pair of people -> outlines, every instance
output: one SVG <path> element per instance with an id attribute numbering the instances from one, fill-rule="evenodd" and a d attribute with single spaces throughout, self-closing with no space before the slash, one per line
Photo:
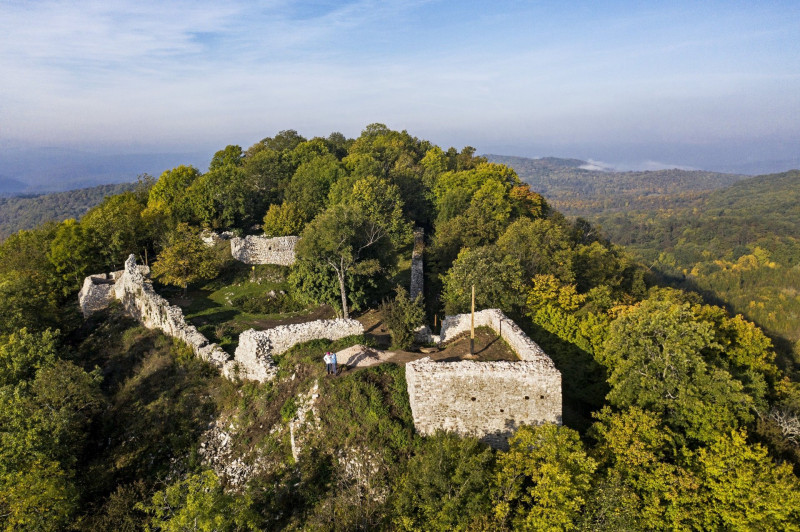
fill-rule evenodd
<path id="1" fill-rule="evenodd" d="M 325 353 L 323 358 L 326 365 L 327 373 L 329 375 L 336 375 L 337 371 L 337 361 L 336 354 L 329 351 Z"/>

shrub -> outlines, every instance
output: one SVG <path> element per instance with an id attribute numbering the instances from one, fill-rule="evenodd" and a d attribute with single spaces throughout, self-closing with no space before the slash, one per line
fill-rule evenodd
<path id="1" fill-rule="evenodd" d="M 401 349 L 408 349 L 414 344 L 415 329 L 424 322 L 424 311 L 420 294 L 412 301 L 407 291 L 399 285 L 396 290 L 396 296 L 394 300 L 388 300 L 383 303 L 380 310 L 383 320 L 390 332 L 394 346 Z"/>

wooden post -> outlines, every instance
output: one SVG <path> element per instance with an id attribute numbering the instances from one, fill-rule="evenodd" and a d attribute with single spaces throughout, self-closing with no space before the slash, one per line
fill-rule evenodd
<path id="1" fill-rule="evenodd" d="M 474 327 L 475 302 L 475 287 L 473 283 L 472 287 L 471 306 L 471 325 L 470 348 L 470 355 L 474 355 L 474 340 L 475 336 Z"/>

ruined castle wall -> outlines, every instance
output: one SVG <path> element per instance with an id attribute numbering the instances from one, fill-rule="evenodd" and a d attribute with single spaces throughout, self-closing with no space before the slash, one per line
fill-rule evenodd
<path id="1" fill-rule="evenodd" d="M 424 239 L 424 232 L 422 228 L 417 228 L 414 233 L 414 248 L 412 253 L 410 289 L 409 295 L 413 301 L 418 295 L 423 293 L 424 275 L 423 261 Z"/>
<path id="2" fill-rule="evenodd" d="M 180 307 L 170 305 L 168 301 L 154 291 L 151 283 L 137 267 L 134 255 L 130 255 L 125 264 L 125 270 L 118 278 L 114 287 L 115 296 L 121 302 L 127 313 L 148 328 L 160 330 L 169 336 L 177 338 L 188 344 L 196 355 L 209 362 L 223 372 L 232 371 L 229 355 L 217 345 L 212 343 L 192 325 L 186 323 Z"/>
<path id="3" fill-rule="evenodd" d="M 174 306 L 155 292 L 150 281 L 146 276 L 150 272 L 148 268 L 138 267 L 132 254 L 126 262 L 124 271 L 112 274 L 96 275 L 86 278 L 80 301 L 86 313 L 107 306 L 115 298 L 120 300 L 127 313 L 148 328 L 160 330 L 169 336 L 180 339 L 189 345 L 197 356 L 217 367 L 226 377 L 249 379 L 263 382 L 272 379 L 278 371 L 271 357 L 284 352 L 296 344 L 322 338 L 333 340 L 353 335 L 363 334 L 364 328 L 357 320 L 319 320 L 307 323 L 286 325 L 263 331 L 248 330 L 242 333 L 233 359 L 218 345 L 210 342 L 196 327 L 187 323 L 179 306 Z"/>
<path id="4" fill-rule="evenodd" d="M 518 355 L 521 361 L 534 361 L 543 360 L 552 362 L 540 347 L 534 342 L 510 319 L 499 309 L 487 309 L 475 313 L 475 327 L 488 327 L 494 330 Z M 419 343 L 428 343 L 443 344 L 470 330 L 471 324 L 471 317 L 469 313 L 447 316 L 442 322 L 440 335 L 433 335 L 428 327 L 424 326 L 415 331 L 415 340 Z"/>
<path id="5" fill-rule="evenodd" d="M 249 264 L 273 264 L 289 266 L 295 263 L 295 247 L 298 240 L 298 236 L 287 236 L 271 238 L 260 236 L 251 235 L 243 238 L 231 238 L 231 253 L 234 259 Z"/>
<path id="6" fill-rule="evenodd" d="M 252 329 L 245 331 L 239 336 L 239 344 L 235 353 L 235 359 L 241 366 L 242 377 L 260 381 L 271 380 L 277 371 L 272 357 L 285 352 L 295 345 L 312 340 L 319 339 L 334 340 L 364 333 L 363 325 L 355 319 L 335 319 L 333 320 L 319 320 L 307 323 L 284 325 L 267 330 L 259 331 Z"/>
<path id="7" fill-rule="evenodd" d="M 115 281 L 113 273 L 107 274 L 92 275 L 85 278 L 83 285 L 79 293 L 79 304 L 84 317 L 85 318 L 98 311 L 107 308 L 115 298 L 114 287 Z"/>
<path id="8" fill-rule="evenodd" d="M 497 448 L 507 449 L 507 440 L 521 424 L 561 423 L 562 403 L 560 374 L 548 359 L 529 362 L 478 362 L 470 361 L 448 362 L 434 362 L 429 357 L 406 364 L 406 377 L 411 408 L 416 429 L 423 435 L 433 434 L 437 429 L 451 431 L 463 436 L 475 437 Z"/>

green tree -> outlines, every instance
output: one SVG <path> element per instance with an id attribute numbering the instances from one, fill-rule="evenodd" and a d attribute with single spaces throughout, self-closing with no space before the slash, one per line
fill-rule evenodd
<path id="1" fill-rule="evenodd" d="M 175 222 L 187 221 L 190 215 L 186 199 L 187 191 L 191 186 L 201 175 L 197 169 L 191 166 L 180 165 L 180 166 L 164 172 L 150 190 L 147 202 L 148 211 L 160 211 Z"/>
<path id="2" fill-rule="evenodd" d="M 185 223 L 180 223 L 168 238 L 167 244 L 152 267 L 153 275 L 166 284 L 183 287 L 185 297 L 188 284 L 205 279 L 211 279 L 217 276 L 220 266 L 215 253 L 213 249 L 206 246 L 199 237 L 198 233 Z"/>
<path id="3" fill-rule="evenodd" d="M 48 258 L 60 276 L 63 283 L 62 292 L 67 296 L 79 290 L 84 278 L 91 273 L 95 273 L 102 267 L 96 259 L 97 251 L 93 245 L 93 238 L 84 231 L 83 226 L 73 219 L 69 219 L 59 224 L 54 238 L 51 243 Z"/>
<path id="4" fill-rule="evenodd" d="M 265 235 L 274 237 L 291 235 L 294 236 L 299 235 L 304 225 L 303 214 L 294 202 L 286 202 L 280 205 L 272 204 L 263 219 L 263 230 Z"/>
<path id="5" fill-rule="evenodd" d="M 397 478 L 392 498 L 395 510 L 394 524 L 398 529 L 411 531 L 424 530 L 436 531 L 475 530 L 474 525 L 491 512 L 490 488 L 494 466 L 494 456 L 490 448 L 472 438 L 462 438 L 451 433 L 438 432 L 423 441 L 415 456 L 410 459 L 404 473 Z"/>
<path id="6" fill-rule="evenodd" d="M 192 474 L 184 480 L 175 482 L 153 495 L 150 504 L 140 504 L 139 507 L 151 515 L 153 529 L 165 532 L 183 532 L 189 530 L 202 532 L 262 530 L 260 520 L 252 507 L 252 501 L 246 496 L 235 496 L 225 492 L 219 479 L 213 472 L 208 470 L 197 474 Z"/>
<path id="7" fill-rule="evenodd" d="M 198 178 L 188 190 L 186 200 L 192 213 L 193 221 L 208 227 L 217 228 L 248 227 L 256 220 L 255 215 L 256 199 L 247 185 L 247 177 L 244 170 L 239 166 L 227 164 L 217 167 Z"/>
<path id="8" fill-rule="evenodd" d="M 774 463 L 769 457 L 766 449 L 757 444 L 749 445 L 746 441 L 746 433 L 742 430 L 723 435 L 707 447 L 701 448 L 689 459 L 689 465 L 698 477 L 697 505 L 705 510 L 698 513 L 695 529 L 757 530 L 800 530 L 800 481 L 792 472 L 791 465 Z"/>
<path id="9" fill-rule="evenodd" d="M 713 327 L 707 322 L 695 320 L 689 305 L 655 300 L 645 300 L 612 322 L 607 340 L 599 359 L 610 370 L 609 383 L 612 387 L 607 397 L 611 404 L 621 407 L 639 406 L 661 414 L 670 426 L 699 441 L 713 441 L 718 435 L 752 419 L 753 399 L 743 391 L 742 383 L 731 376 L 727 371 L 707 364 L 700 351 L 713 346 Z"/>
<path id="10" fill-rule="evenodd" d="M 393 345 L 401 349 L 409 349 L 414 343 L 416 329 L 423 324 L 425 316 L 422 300 L 422 294 L 419 294 L 413 301 L 409 296 L 408 292 L 399 285 L 396 289 L 396 296 L 394 300 L 385 302 L 381 307 L 381 312 L 383 320 L 390 332 Z"/>
<path id="11" fill-rule="evenodd" d="M 85 233 L 92 236 L 94 240 L 92 247 L 98 250 L 107 270 L 121 269 L 127 257 L 131 254 L 141 255 L 147 247 L 151 247 L 154 236 L 150 231 L 142 216 L 145 205 L 139 200 L 135 194 L 129 192 L 107 198 L 99 205 L 91 210 L 82 218 L 80 223 Z"/>
<path id="12" fill-rule="evenodd" d="M 0 474 L 0 513 L 3 529 L 8 532 L 20 530 L 57 531 L 66 529 L 78 507 L 78 491 L 66 472 L 57 462 L 35 459 L 23 469 Z"/>
<path id="13" fill-rule="evenodd" d="M 370 218 L 358 207 L 343 205 L 334 205 L 317 217 L 305 228 L 296 248 L 297 261 L 323 264 L 335 273 L 341 298 L 342 314 L 345 318 L 349 318 L 349 307 L 347 293 L 347 278 L 353 274 L 368 276 L 377 274 L 383 271 L 395 261 L 394 251 L 385 230 L 381 224 Z"/>
<path id="14" fill-rule="evenodd" d="M 406 220 L 403 210 L 403 204 L 398 187 L 387 180 L 370 175 L 356 181 L 344 201 L 359 208 L 367 215 L 381 224 L 396 248 L 409 244 L 413 237 L 410 223 Z"/>
<path id="15" fill-rule="evenodd" d="M 285 201 L 294 203 L 302 214 L 305 223 L 311 220 L 327 206 L 329 192 L 336 181 L 345 174 L 341 164 L 335 156 L 328 154 L 314 159 L 300 165 L 288 185 L 285 195 Z"/>
<path id="16" fill-rule="evenodd" d="M 243 154 L 241 147 L 237 145 L 228 145 L 223 149 L 216 152 L 212 158 L 209 167 L 209 171 L 213 171 L 226 166 L 239 166 L 242 164 Z"/>
<path id="17" fill-rule="evenodd" d="M 625 524 L 622 528 L 667 530 L 686 529 L 695 517 L 707 509 L 698 506 L 694 494 L 698 486 L 697 480 L 689 471 L 674 463 L 678 448 L 674 433 L 663 425 L 658 415 L 634 406 L 618 413 L 605 406 L 595 417 L 599 420 L 591 427 L 590 434 L 597 442 L 594 450 L 601 467 L 595 495 L 588 505 L 584 522 L 587 529 L 596 529 L 598 524 L 607 527 L 612 523 Z"/>
<path id="18" fill-rule="evenodd" d="M 590 494 L 592 476 L 597 466 L 596 462 L 586 455 L 577 432 L 569 428 L 552 424 L 546 424 L 535 427 L 522 426 L 509 441 L 510 447 L 509 451 L 498 456 L 494 492 L 494 514 L 501 524 L 510 526 L 515 530 L 570 530 L 575 528 L 574 522 Z"/>
<path id="19" fill-rule="evenodd" d="M 443 279 L 443 287 L 442 300 L 447 314 L 454 314 L 468 311 L 470 307 L 472 285 L 476 286 L 476 306 L 480 308 L 499 308 L 510 312 L 523 302 L 523 291 L 522 272 L 518 263 L 509 257 L 501 255 L 494 247 L 485 246 L 475 249 L 463 249 Z"/>
<path id="20" fill-rule="evenodd" d="M 575 281 L 575 276 L 573 270 L 573 251 L 569 244 L 569 238 L 563 228 L 547 219 L 538 219 L 520 218 L 508 226 L 497 242 L 498 248 L 504 253 L 513 257 L 518 260 L 524 271 L 527 278 L 531 278 L 538 274 L 550 274 L 554 275 L 567 284 Z"/>
<path id="21" fill-rule="evenodd" d="M 15 385 L 21 381 L 32 380 L 39 369 L 53 365 L 57 358 L 57 346 L 58 332 L 49 329 L 39 333 L 33 333 L 23 328 L 9 335 L 0 345 L 0 386 Z"/>

